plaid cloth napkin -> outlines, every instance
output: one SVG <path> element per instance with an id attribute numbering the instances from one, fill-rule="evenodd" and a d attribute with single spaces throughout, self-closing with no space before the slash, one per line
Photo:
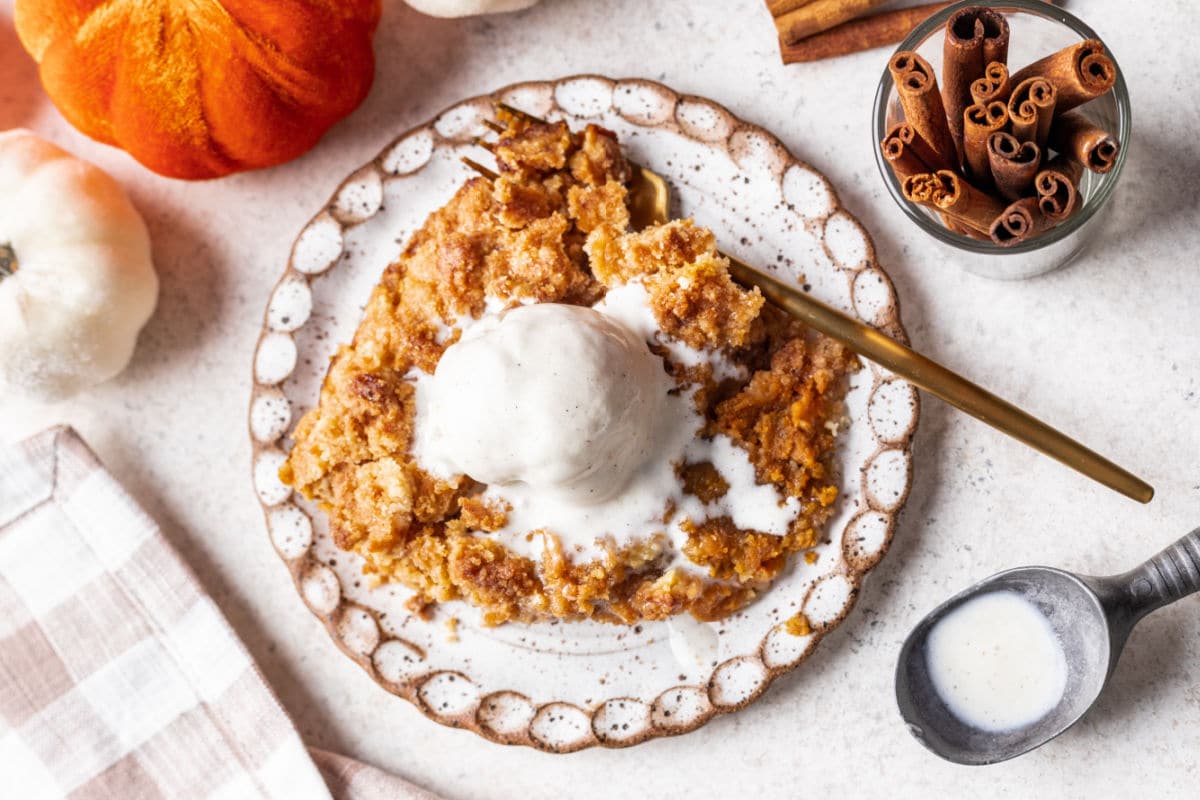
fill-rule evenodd
<path id="1" fill-rule="evenodd" d="M 93 800 L 137 800 L 157 798 L 248 798 L 382 800 L 436 800 L 433 796 L 394 776 L 339 755 L 305 747 L 293 725 L 222 614 L 153 523 L 103 467 L 73 430 L 60 426 L 0 452 L 0 795 L 27 800 L 65 797 Z"/>

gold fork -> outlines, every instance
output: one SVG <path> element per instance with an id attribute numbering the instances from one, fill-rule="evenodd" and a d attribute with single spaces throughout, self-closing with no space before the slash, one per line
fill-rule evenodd
<path id="1" fill-rule="evenodd" d="M 1114 463 L 1006 401 L 860 321 L 818 301 L 807 294 L 725 253 L 732 277 L 746 287 L 757 287 L 766 298 L 813 328 L 841 342 L 859 354 L 957 408 L 1092 479 L 1138 502 L 1149 503 L 1155 490 L 1144 481 Z M 633 174 L 628 195 L 631 226 L 637 230 L 669 221 L 669 186 L 661 176 L 646 167 L 630 162 Z M 502 103 L 497 108 L 512 116 L 538 125 L 545 121 Z M 465 156 L 462 161 L 485 177 L 495 180 L 496 172 Z M 504 126 L 490 120 L 485 123 L 492 131 L 504 132 Z M 481 146 L 488 147 L 488 142 L 478 141 Z"/>

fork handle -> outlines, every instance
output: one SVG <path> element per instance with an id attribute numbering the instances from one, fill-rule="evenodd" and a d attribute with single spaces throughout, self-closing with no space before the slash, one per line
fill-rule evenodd
<path id="1" fill-rule="evenodd" d="M 999 397 L 860 321 L 818 301 L 801 291 L 757 270 L 730 256 L 730 274 L 740 283 L 758 287 L 766 298 L 817 330 L 845 344 L 856 352 L 957 408 L 1111 489 L 1139 502 L 1149 503 L 1155 490 L 1144 481 L 1114 463 Z"/>

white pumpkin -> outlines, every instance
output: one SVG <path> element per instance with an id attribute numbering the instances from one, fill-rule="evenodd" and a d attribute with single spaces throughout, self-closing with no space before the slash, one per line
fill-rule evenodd
<path id="1" fill-rule="evenodd" d="M 525 9 L 534 5 L 540 0 L 407 0 L 408 4 L 420 12 L 437 17 L 456 17 L 507 12 Z"/>
<path id="2" fill-rule="evenodd" d="M 138 333 L 156 306 L 158 287 L 146 226 L 121 186 L 101 169 L 22 129 L 0 132 L 0 392 L 16 392 L 42 400 L 58 400 L 117 375 L 130 361 Z"/>

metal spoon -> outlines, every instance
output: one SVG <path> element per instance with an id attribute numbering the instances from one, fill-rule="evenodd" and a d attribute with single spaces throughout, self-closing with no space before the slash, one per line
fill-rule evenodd
<path id="1" fill-rule="evenodd" d="M 1135 624 L 1145 615 L 1200 589 L 1200 527 L 1133 570 L 1111 577 L 1080 576 L 1050 567 L 1022 567 L 998 573 L 961 592 L 933 610 L 912 631 L 901 649 L 895 678 L 897 703 L 911 733 L 928 749 L 951 762 L 970 765 L 989 764 L 1007 760 L 1041 746 L 1074 725 L 1095 703 L 1115 668 L 1124 645 Z M 952 610 L 980 594 L 1002 590 L 1020 593 L 1045 615 L 1063 647 L 1068 669 L 1066 690 L 1054 710 L 1030 725 L 998 733 L 977 729 L 959 720 L 945 705 L 930 682 L 926 661 L 926 639 L 934 624 Z"/>

